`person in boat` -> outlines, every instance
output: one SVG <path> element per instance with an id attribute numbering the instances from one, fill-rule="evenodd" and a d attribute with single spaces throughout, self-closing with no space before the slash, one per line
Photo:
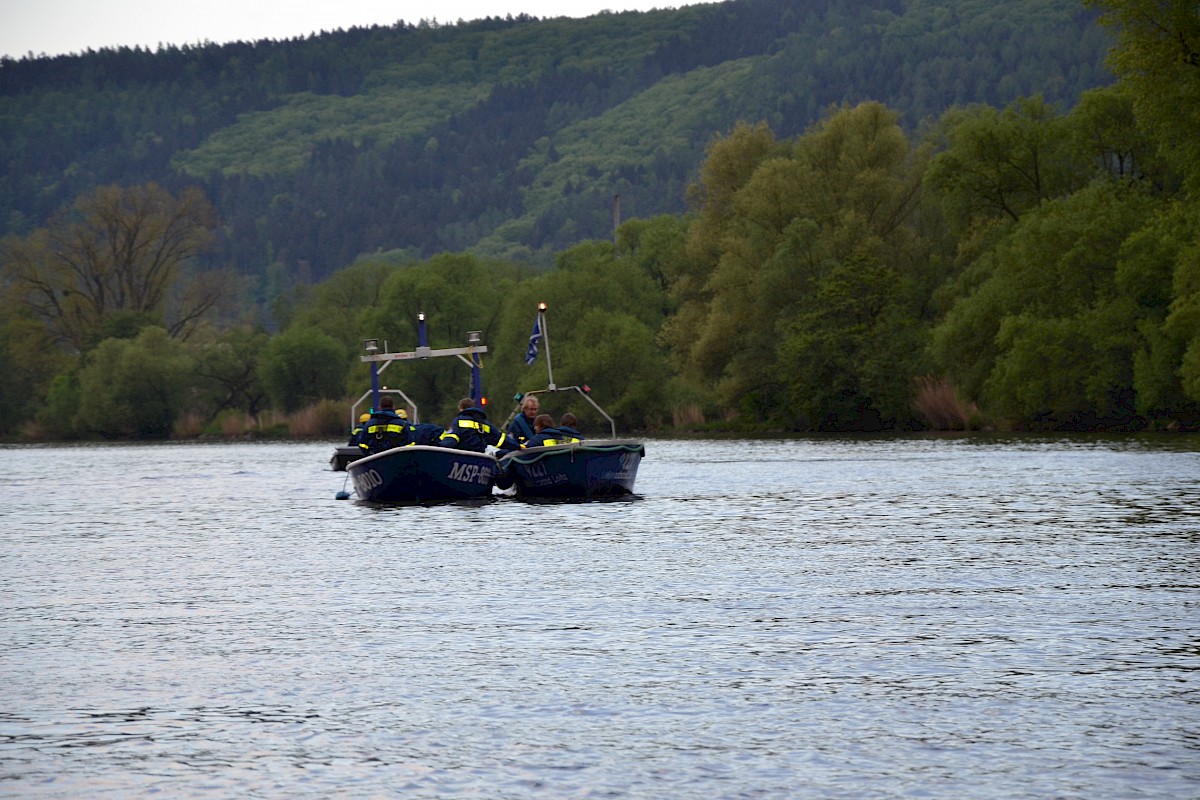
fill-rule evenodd
<path id="1" fill-rule="evenodd" d="M 526 395 L 521 401 L 521 413 L 517 415 L 509 425 L 506 434 L 516 447 L 524 446 L 527 441 L 537 433 L 534 427 L 534 422 L 539 413 L 540 403 L 536 395 Z"/>
<path id="2" fill-rule="evenodd" d="M 439 446 L 485 453 L 489 445 L 501 450 L 512 449 L 506 434 L 487 420 L 485 412 L 474 404 L 470 398 L 465 398 L 459 402 L 459 414 L 453 419 L 445 432 L 441 434 L 438 442 Z"/>
<path id="3" fill-rule="evenodd" d="M 439 425 L 431 423 L 416 423 L 411 425 L 409 433 L 410 437 L 409 445 L 437 446 L 441 435 L 445 433 L 445 429 Z"/>
<path id="4" fill-rule="evenodd" d="M 366 423 L 372 416 L 368 413 L 364 413 L 359 416 L 358 424 L 353 428 L 346 446 L 352 447 L 358 445 L 360 435 Z"/>
<path id="5" fill-rule="evenodd" d="M 577 418 L 572 414 L 568 412 L 562 415 L 559 422 L 558 429 L 564 436 L 566 441 L 573 442 L 583 441 L 584 437 L 577 428 L 578 424 Z"/>
<path id="6" fill-rule="evenodd" d="M 528 440 L 523 447 L 530 448 L 578 442 L 579 438 L 571 435 L 560 427 L 553 427 L 553 419 L 548 415 L 541 414 L 535 418 L 535 435 Z"/>
<path id="7" fill-rule="evenodd" d="M 379 402 L 379 408 L 373 411 L 363 426 L 357 440 L 358 447 L 368 455 L 384 451 L 393 447 L 404 446 L 410 442 L 410 426 L 406 418 L 406 412 L 403 417 L 395 411 L 393 398 L 385 395 Z"/>

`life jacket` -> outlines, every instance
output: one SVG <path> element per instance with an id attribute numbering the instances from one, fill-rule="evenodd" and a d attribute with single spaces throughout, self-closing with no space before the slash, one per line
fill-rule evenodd
<path id="1" fill-rule="evenodd" d="M 437 446 L 439 437 L 446 431 L 439 425 L 428 423 L 418 423 L 410 427 L 410 438 L 409 445 L 416 445 Z"/>
<path id="2" fill-rule="evenodd" d="M 448 430 L 441 435 L 438 444 L 444 447 L 449 447 L 476 452 L 484 452 L 488 445 L 503 447 L 506 436 L 487 421 L 481 408 L 469 408 L 453 420 Z"/>
<path id="3" fill-rule="evenodd" d="M 408 443 L 409 423 L 390 410 L 382 410 L 374 413 L 364 426 L 359 438 L 359 447 L 370 454 L 384 451 L 393 447 L 402 446 Z"/>
<path id="4" fill-rule="evenodd" d="M 525 448 L 549 446 L 579 442 L 580 438 L 571 435 L 570 429 L 549 428 L 545 428 L 541 433 L 536 435 L 526 442 L 523 446 Z"/>
<path id="5" fill-rule="evenodd" d="M 510 439 L 514 440 L 516 445 L 523 445 L 536 434 L 530 423 L 523 413 L 519 413 L 509 425 L 507 433 Z"/>

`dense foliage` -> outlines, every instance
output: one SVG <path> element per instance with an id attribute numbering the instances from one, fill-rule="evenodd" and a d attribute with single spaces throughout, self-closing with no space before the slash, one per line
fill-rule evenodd
<path id="1" fill-rule="evenodd" d="M 203 430 L 240 433 L 276 411 L 357 397 L 369 382 L 358 356 L 363 337 L 384 339 L 394 352 L 416 348 L 418 312 L 427 314 L 432 347 L 460 347 L 475 329 L 489 347 L 483 374 L 495 418 L 503 418 L 511 393 L 545 387 L 551 358 L 557 386 L 588 386 L 624 429 L 724 428 L 839 431 L 994 426 L 1062 430 L 1200 428 L 1200 152 L 1182 132 L 1199 130 L 1200 36 L 1194 6 L 1106 0 L 1095 5 L 1118 35 L 1111 59 L 1119 81 L 1086 91 L 1068 108 L 1034 92 L 1005 102 L 953 105 L 913 134 L 903 109 L 872 100 L 843 103 L 793 134 L 779 120 L 738 122 L 710 143 L 687 190 L 689 210 L 630 218 L 610 237 L 584 239 L 585 225 L 558 187 L 572 186 L 571 159 L 602 174 L 612 153 L 584 146 L 620 129 L 633 144 L 651 128 L 630 103 L 615 105 L 519 158 L 533 175 L 525 197 L 538 195 L 574 232 L 549 269 L 485 249 L 425 255 L 420 247 L 385 250 L 355 259 L 317 283 L 294 285 L 285 270 L 268 270 L 259 285 L 232 270 L 214 275 L 201 269 L 212 232 L 227 229 L 193 188 L 174 193 L 149 183 L 85 191 L 47 222 L 5 242 L 0 334 L 0 427 L 32 436 L 158 436 Z M 468 371 L 452 358 L 393 365 L 383 381 L 395 381 L 430 420 L 444 422 L 467 390 Z M 674 77 L 681 87 L 699 75 L 733 93 L 742 69 L 758 75 L 762 64 L 720 61 Z M 529 367 L 523 359 L 537 302 L 548 302 L 551 349 Z M 603 420 L 575 395 L 554 395 L 543 404 L 552 415 L 571 409 L 597 434 Z M 496 235 L 518 250 L 526 219 L 517 207 L 497 216 Z M 273 285 L 273 337 L 247 311 L 261 285 Z M 663 93 L 659 130 L 671 130 L 669 93 Z M 173 261 L 131 255 L 166 252 L 185 247 Z M 499 32 L 542 23 L 504 21 Z M 459 27 L 428 31 L 452 38 Z"/>
<path id="2" fill-rule="evenodd" d="M 139 49 L 119 48 L 68 56 L 0 60 L 0 232 L 23 235 L 42 225 L 56 209 L 101 185 L 156 183 L 178 195 L 188 186 L 201 187 L 222 220 L 206 265 L 254 277 L 250 302 L 266 307 L 282 287 L 319 281 L 363 255 L 397 250 L 417 258 L 462 251 L 552 266 L 556 253 L 588 238 L 612 238 L 615 195 L 625 219 L 685 212 L 685 188 L 697 178 L 707 144 L 742 120 L 768 123 L 779 137 L 798 136 L 834 105 L 879 101 L 895 111 L 908 131 L 961 103 L 1002 105 L 1033 94 L 1066 106 L 1112 79 L 1102 64 L 1109 39 L 1075 0 L 1008 0 L 1002 3 L 953 0 L 731 0 L 673 10 L 603 14 L 585 19 L 505 18 L 446 25 L 428 23 L 336 31 L 302 39 Z"/>

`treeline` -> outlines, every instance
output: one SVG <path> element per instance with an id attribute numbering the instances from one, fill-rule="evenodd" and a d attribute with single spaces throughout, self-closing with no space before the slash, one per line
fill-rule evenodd
<path id="1" fill-rule="evenodd" d="M 557 253 L 589 238 L 611 239 L 614 195 L 626 218 L 686 213 L 685 188 L 697 180 L 706 145 L 740 120 L 765 121 L 780 138 L 799 136 L 833 105 L 882 101 L 910 132 L 956 105 L 981 102 L 1000 107 L 1026 95 L 1071 108 L 1085 91 L 1112 81 L 1102 62 L 1109 39 L 1075 0 L 1015 0 L 999 4 L 949 2 L 733 0 L 666 11 L 603 14 L 583 20 L 518 18 L 351 29 L 291 40 L 89 52 L 75 56 L 0 60 L 0 224 L 6 233 L 24 235 L 45 224 L 54 210 L 101 185 L 156 183 L 177 195 L 193 185 L 208 195 L 222 221 L 204 258 L 206 268 L 232 268 L 255 283 L 244 299 L 264 308 L 283 285 L 318 281 L 364 254 L 396 251 L 421 260 L 444 251 L 551 266 Z"/>

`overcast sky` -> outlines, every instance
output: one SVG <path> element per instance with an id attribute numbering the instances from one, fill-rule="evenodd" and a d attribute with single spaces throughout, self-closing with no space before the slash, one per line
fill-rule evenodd
<path id="1" fill-rule="evenodd" d="M 697 0 L 439 0 L 188 0 L 0 0 L 0 54 L 18 58 L 30 53 L 54 55 L 122 45 L 156 48 L 160 43 L 176 45 L 291 38 L 325 30 L 377 24 L 390 25 L 401 19 L 414 24 L 425 18 L 443 23 L 524 13 L 539 17 L 586 17 L 603 11 L 645 10 L 693 5 Z"/>

